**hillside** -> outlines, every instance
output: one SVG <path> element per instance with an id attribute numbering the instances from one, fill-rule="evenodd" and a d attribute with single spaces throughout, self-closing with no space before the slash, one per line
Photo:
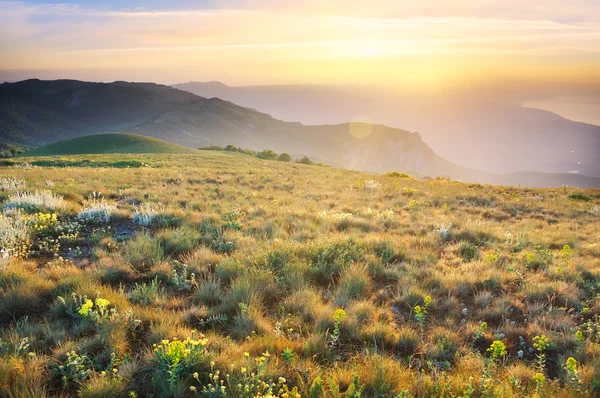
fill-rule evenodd
<path id="1" fill-rule="evenodd" d="M 180 154 L 189 153 L 197 153 L 197 151 L 192 149 L 162 141 L 158 139 L 135 134 L 117 133 L 106 133 L 85 136 L 74 138 L 40 147 L 21 154 L 20 156 L 46 156 L 55 155 L 88 154 L 133 153 L 155 154 L 162 153 Z"/>
<path id="2" fill-rule="evenodd" d="M 20 153 L 24 152 L 30 148 L 26 146 L 18 144 L 14 144 L 0 143 L 0 157 L 4 158 L 8 157 L 12 157 Z"/>
<path id="3" fill-rule="evenodd" d="M 426 180 L 259 159 L 215 151 L 199 151 L 195 154 L 132 154 L 78 155 L 66 159 L 16 158 L 13 166 L 0 165 L 0 318 L 0 397 L 266 397 L 269 384 L 278 389 L 271 397 L 357 398 L 388 397 L 598 397 L 600 380 L 600 191 L 569 188 L 539 189 L 483 185 L 444 180 Z M 198 394 L 212 382 L 218 386 L 216 394 Z"/>
<path id="4" fill-rule="evenodd" d="M 35 145 L 41 145 L 92 133 L 111 131 L 127 131 L 194 148 L 210 145 L 225 145 L 230 144 L 255 150 L 269 148 L 279 152 L 304 153 L 344 167 L 379 172 L 398 169 L 429 175 L 445 174 L 458 178 L 468 178 L 463 169 L 442 160 L 423 142 L 418 134 L 381 125 L 351 123 L 323 126 L 308 126 L 280 121 L 266 114 L 216 98 L 208 99 L 166 86 L 147 83 L 92 83 L 66 80 L 52 81 L 29 80 L 0 86 L 0 104 L 12 111 L 1 114 L 0 136 L 3 141 Z"/>
<path id="5" fill-rule="evenodd" d="M 400 92 L 388 93 L 381 90 L 369 91 L 362 88 L 306 85 L 229 86 L 219 82 L 189 82 L 173 86 L 204 97 L 217 97 L 270 114 L 279 119 L 310 124 L 335 124 L 360 118 L 419 132 L 436 153 L 449 160 L 471 168 L 499 174 L 527 171 L 563 174 L 576 171 L 580 174 L 600 178 L 600 126 L 572 121 L 551 112 L 523 107 L 515 96 L 503 97 L 502 93 L 484 89 L 424 95 Z"/>
<path id="6" fill-rule="evenodd" d="M 46 81 L 29 80 L 0 86 L 0 108 L 8 111 L 0 113 L 0 141 L 38 146 L 80 136 L 102 132 L 125 131 L 151 137 L 192 148 L 214 145 L 224 146 L 230 144 L 258 151 L 269 148 L 277 152 L 300 153 L 346 168 L 380 173 L 394 170 L 432 177 L 445 175 L 458 180 L 508 184 L 548 185 L 531 178 L 524 179 L 523 175 L 500 175 L 476 171 L 449 161 L 435 153 L 422 139 L 421 134 L 383 125 L 358 122 L 310 126 L 295 122 L 285 122 L 255 110 L 239 106 L 218 98 L 205 98 L 170 87 L 151 83 L 93 83 L 68 80 Z M 589 187 L 600 186 L 599 179 L 554 173 L 547 181 L 552 181 L 552 186 L 563 185 Z"/>

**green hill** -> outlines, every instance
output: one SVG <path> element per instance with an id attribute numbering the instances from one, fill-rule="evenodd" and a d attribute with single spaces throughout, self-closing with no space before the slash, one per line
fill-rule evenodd
<path id="1" fill-rule="evenodd" d="M 22 156 L 42 156 L 61 155 L 84 154 L 134 153 L 168 153 L 172 154 L 197 153 L 195 150 L 150 137 L 135 134 L 119 133 L 105 133 L 84 136 L 66 140 L 51 144 L 23 153 Z"/>

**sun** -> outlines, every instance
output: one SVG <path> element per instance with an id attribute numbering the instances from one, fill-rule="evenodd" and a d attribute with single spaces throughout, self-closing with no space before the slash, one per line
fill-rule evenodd
<path id="1" fill-rule="evenodd" d="M 355 50 L 355 54 L 361 57 L 374 57 L 383 56 L 389 53 L 389 49 L 386 49 L 382 43 L 376 42 L 363 42 L 358 44 Z"/>

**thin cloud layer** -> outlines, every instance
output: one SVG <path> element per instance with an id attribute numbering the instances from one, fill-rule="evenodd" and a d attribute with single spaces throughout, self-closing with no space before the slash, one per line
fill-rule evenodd
<path id="1" fill-rule="evenodd" d="M 512 0 L 500 2 L 488 0 L 434 1 L 415 3 L 382 0 L 375 3 L 330 1 L 285 2 L 260 0 L 255 1 L 169 2 L 169 8 L 152 6 L 139 2 L 92 4 L 0 1 L 0 68 L 9 79 L 12 72 L 27 70 L 57 71 L 89 69 L 91 80 L 103 80 L 108 74 L 93 72 L 100 70 L 127 71 L 128 77 L 143 70 L 142 75 L 156 81 L 226 79 L 233 84 L 275 83 L 320 83 L 430 86 L 451 84 L 473 78 L 483 80 L 504 79 L 525 81 L 529 79 L 559 83 L 596 84 L 600 79 L 600 12 L 594 1 L 579 0 L 566 3 L 558 0 L 531 1 L 526 4 Z"/>

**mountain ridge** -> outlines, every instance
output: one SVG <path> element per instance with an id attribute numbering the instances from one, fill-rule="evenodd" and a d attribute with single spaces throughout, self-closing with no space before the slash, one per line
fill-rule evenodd
<path id="1" fill-rule="evenodd" d="M 421 134 L 380 124 L 353 122 L 323 125 L 307 125 L 297 122 L 286 122 L 259 111 L 238 105 L 220 98 L 207 98 L 168 86 L 151 83 L 133 83 L 127 82 L 95 83 L 72 80 L 45 81 L 41 80 L 28 80 L 21 82 L 0 85 L 0 109 L 7 109 L 12 112 L 2 112 L 0 118 L 0 139 L 7 142 L 30 145 L 41 145 L 79 136 L 103 132 L 124 131 L 156 138 L 192 148 L 230 144 L 259 151 L 268 148 L 278 152 L 303 153 L 346 168 L 376 172 L 397 170 L 435 177 L 441 175 L 467 181 L 494 182 L 507 180 L 494 175 L 467 168 L 451 162 L 438 155 L 423 139 Z"/>
<path id="2" fill-rule="evenodd" d="M 574 121 L 549 111 L 521 106 L 513 97 L 503 97 L 487 91 L 436 93 L 420 96 L 408 93 L 369 92 L 350 87 L 311 85 L 280 85 L 250 86 L 207 85 L 201 81 L 174 85 L 174 87 L 200 95 L 215 96 L 230 100 L 242 106 L 249 106 L 287 121 L 298 121 L 309 124 L 336 123 L 355 119 L 369 120 L 391 126 L 420 132 L 424 141 L 428 143 L 437 154 L 453 162 L 472 168 L 499 174 L 519 172 L 523 170 L 550 173 L 565 173 L 576 171 L 583 175 L 600 177 L 600 126 Z"/>

